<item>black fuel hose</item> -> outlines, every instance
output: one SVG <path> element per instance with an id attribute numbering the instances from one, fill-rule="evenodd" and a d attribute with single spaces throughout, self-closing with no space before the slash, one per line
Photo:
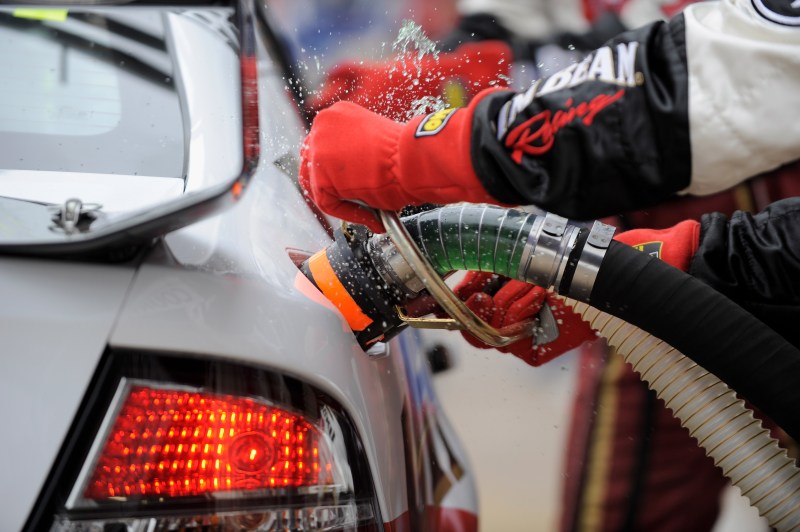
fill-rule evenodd
<path id="1" fill-rule="evenodd" d="M 554 289 L 560 294 L 586 303 L 597 309 L 620 318 L 661 339 L 727 383 L 743 397 L 775 421 L 794 438 L 800 440 L 800 356 L 800 351 L 776 332 L 731 300 L 708 285 L 658 259 L 615 241 L 611 241 L 590 290 L 577 290 L 579 263 L 584 249 L 588 249 L 586 230 L 573 227 L 566 223 L 525 212 L 491 206 L 462 204 L 442 208 L 403 218 L 402 222 L 421 251 L 440 275 L 453 270 L 472 270 L 489 271 Z"/>
<path id="2" fill-rule="evenodd" d="M 598 309 L 618 317 L 660 338 L 727 383 L 743 397 L 774 420 L 793 438 L 800 440 L 800 351 L 781 336 L 728 298 L 702 282 L 660 260 L 618 242 L 612 242 L 599 270 L 590 298 L 586 302 Z"/>

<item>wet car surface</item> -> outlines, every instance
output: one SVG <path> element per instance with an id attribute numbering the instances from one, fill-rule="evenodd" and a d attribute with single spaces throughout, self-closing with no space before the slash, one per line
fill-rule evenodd
<path id="1" fill-rule="evenodd" d="M 446 523 L 455 529 L 476 530 L 478 513 L 473 482 L 462 451 L 438 404 L 421 337 L 412 330 L 365 353 L 339 314 L 297 270 L 296 259 L 328 245 L 332 220 L 321 219 L 307 203 L 296 184 L 296 161 L 306 124 L 286 80 L 286 61 L 266 8 L 242 1 L 226 6 L 7 7 L 0 18 L 3 61 L 16 61 L 17 72 L 3 90 L 10 105 L 0 115 L 0 135 L 7 139 L 0 187 L 5 213 L 0 223 L 0 324 L 5 350 L 0 389 L 9 428 L 2 440 L 2 530 L 248 529 L 417 530 L 426 523 Z"/>

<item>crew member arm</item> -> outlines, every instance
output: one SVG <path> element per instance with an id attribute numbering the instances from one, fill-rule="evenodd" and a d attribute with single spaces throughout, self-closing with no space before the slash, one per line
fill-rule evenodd
<path id="1" fill-rule="evenodd" d="M 756 216 L 739 210 L 729 218 L 718 213 L 704 215 L 702 219 L 699 247 L 690 265 L 689 273 L 731 298 L 781 334 L 794 345 L 800 346 L 800 331 L 797 326 L 800 321 L 800 197 L 777 201 Z"/>
<path id="2" fill-rule="evenodd" d="M 794 9 L 790 0 L 757 2 L 774 6 L 780 13 L 757 7 L 749 0 L 724 0 L 695 4 L 669 21 L 655 23 L 620 35 L 579 62 L 535 84 L 525 93 L 498 92 L 481 100 L 474 114 L 471 147 L 471 161 L 484 188 L 499 201 L 511 204 L 532 204 L 571 218 L 588 219 L 651 206 L 677 193 L 704 195 L 724 190 L 746 179 L 800 157 L 800 123 L 793 114 L 800 106 L 800 6 Z"/>

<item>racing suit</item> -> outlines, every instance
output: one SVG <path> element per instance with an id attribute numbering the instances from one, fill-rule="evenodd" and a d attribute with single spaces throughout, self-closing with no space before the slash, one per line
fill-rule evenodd
<path id="1" fill-rule="evenodd" d="M 583 60 L 515 97 L 502 93 L 486 99 L 477 111 L 471 154 L 482 182 L 492 195 L 508 203 L 535 204 L 581 220 L 620 211 L 623 215 L 607 220 L 622 229 L 667 227 L 688 218 L 702 219 L 704 239 L 690 272 L 740 302 L 796 345 L 800 342 L 791 320 L 799 315 L 797 294 L 776 271 L 745 272 L 756 223 L 763 223 L 764 214 L 753 220 L 741 211 L 759 211 L 778 198 L 800 195 L 800 166 L 796 162 L 740 184 L 746 178 L 800 157 L 798 127 L 789 123 L 792 133 L 772 127 L 781 120 L 754 121 L 752 129 L 727 140 L 728 120 L 741 124 L 761 115 L 774 117 L 798 106 L 796 48 L 785 55 L 764 49 L 762 61 L 746 71 L 731 70 L 727 64 L 737 53 L 716 43 L 705 32 L 734 28 L 756 37 L 731 47 L 760 48 L 799 42 L 800 27 L 776 27 L 775 21 L 791 22 L 800 12 L 784 2 L 782 13 L 742 2 L 728 2 L 711 21 L 706 13 L 714 7 L 698 5 L 667 23 L 656 23 L 621 36 Z M 578 388 L 573 409 L 565 463 L 561 530 L 711 530 L 719 511 L 720 495 L 727 481 L 681 425 L 621 358 L 610 354 L 601 343 L 580 350 Z M 731 188 L 721 193 L 699 196 L 682 195 L 663 203 L 663 197 L 677 193 L 705 194 Z M 771 254 L 786 252 L 772 241 L 761 252 Z M 605 67 L 607 84 L 585 83 L 590 77 L 601 80 Z M 730 229 L 726 230 L 727 217 L 735 212 Z M 772 73 L 781 70 L 786 74 L 775 80 Z M 581 161 L 606 160 L 601 166 Z M 789 133 L 785 143 L 772 141 Z M 614 28 L 613 19 L 599 26 Z M 648 109 L 625 115 L 627 109 Z"/>
<path id="2" fill-rule="evenodd" d="M 704 195 L 728 189 L 750 177 L 797 159 L 800 155 L 800 122 L 786 119 L 785 114 L 800 105 L 797 49 L 800 44 L 800 29 L 771 21 L 747 0 L 696 3 L 668 22 L 659 22 L 622 34 L 580 61 L 516 94 L 500 90 L 480 100 L 473 118 L 471 160 L 481 184 L 495 199 L 508 204 L 533 204 L 571 218 L 593 218 L 654 205 L 677 193 Z M 742 55 L 750 57 L 746 68 L 731 68 Z M 800 22 L 800 5 L 794 8 L 785 0 L 786 11 L 794 10 Z"/>
<path id="3" fill-rule="evenodd" d="M 738 301 L 798 346 L 800 343 L 789 318 L 799 315 L 797 292 L 780 273 L 762 271 L 746 277 L 736 265 L 753 264 L 753 252 L 741 242 L 752 242 L 752 221 L 741 212 L 732 219 L 731 232 L 724 231 L 726 216 L 737 210 L 760 210 L 776 198 L 800 195 L 799 164 L 782 165 L 800 157 L 800 130 L 796 123 L 780 120 L 780 114 L 798 108 L 800 10 L 789 3 L 729 2 L 719 7 L 697 4 L 667 23 L 656 23 L 620 36 L 579 63 L 517 95 L 497 94 L 483 101 L 477 111 L 471 154 L 480 179 L 492 196 L 509 203 L 532 204 L 580 219 L 625 212 L 612 222 L 624 229 L 636 227 L 668 227 L 683 219 L 702 217 L 704 239 L 690 272 Z M 573 408 L 563 487 L 562 530 L 710 530 L 716 519 L 724 477 L 673 416 L 622 360 L 597 345 L 580 351 L 578 389 Z M 744 50 L 754 50 L 760 59 L 745 69 L 730 69 L 730 63 Z M 761 256 L 786 252 L 774 240 L 758 250 Z M 663 205 L 663 198 L 677 193 L 704 194 L 732 189 L 705 197 L 679 196 Z M 732 42 L 716 43 L 717 31 L 731 34 Z M 740 183 L 747 177 L 778 167 L 768 175 Z M 602 81 L 604 68 L 606 83 L 585 83 L 591 78 Z M 729 243 L 728 233 L 742 238 Z"/>

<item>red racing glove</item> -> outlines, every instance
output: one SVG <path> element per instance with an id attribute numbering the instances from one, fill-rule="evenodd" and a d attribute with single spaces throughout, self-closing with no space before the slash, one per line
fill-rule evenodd
<path id="1" fill-rule="evenodd" d="M 468 107 L 447 109 L 413 119 L 405 124 L 400 124 L 349 102 L 340 102 L 318 113 L 301 150 L 299 180 L 303 189 L 323 211 L 334 216 L 365 225 L 376 232 L 383 232 L 382 225 L 368 206 L 379 209 L 397 211 L 408 205 L 431 203 L 449 204 L 457 202 L 499 203 L 485 191 L 472 166 L 470 152 L 470 141 L 474 109 L 483 97 L 497 89 L 488 89 L 474 99 Z"/>
<path id="2" fill-rule="evenodd" d="M 526 338 L 504 347 L 497 348 L 500 352 L 511 353 L 533 366 L 539 366 L 584 343 L 597 338 L 596 332 L 558 296 L 540 287 L 517 280 L 506 280 L 494 274 L 483 272 L 468 272 L 464 280 L 454 288 L 454 292 L 473 312 L 496 328 L 507 326 L 532 318 L 538 314 L 545 303 L 549 304 L 559 326 L 559 336 L 552 342 L 542 345 L 536 345 L 531 338 Z M 686 220 L 670 228 L 660 230 L 646 229 L 635 229 L 617 235 L 614 239 L 661 259 L 686 272 L 699 244 L 700 223 L 693 220 Z M 464 331 L 463 336 L 471 345 L 481 348 L 493 348 Z M 495 291 L 491 287 L 499 281 L 502 286 Z"/>
<path id="3" fill-rule="evenodd" d="M 413 116 L 415 107 L 427 97 L 435 98 L 442 97 L 452 108 L 466 105 L 480 90 L 494 86 L 506 87 L 512 56 L 510 48 L 501 41 L 484 41 L 464 44 L 451 53 L 440 53 L 437 59 L 430 54 L 420 58 L 408 53 L 400 59 L 370 63 L 346 63 L 332 69 L 320 90 L 309 98 L 309 108 L 314 112 L 318 112 L 338 101 L 350 101 L 391 119 L 404 122 Z"/>
<path id="4" fill-rule="evenodd" d="M 490 325 L 497 329 L 536 317 L 544 304 L 549 305 L 557 322 L 559 334 L 553 341 L 542 345 L 537 345 L 535 337 L 524 338 L 507 346 L 494 348 L 504 353 L 511 353 L 530 365 L 539 366 L 587 342 L 597 339 L 597 333 L 557 295 L 538 286 L 520 281 L 508 279 L 487 272 L 468 272 L 464 280 L 454 288 L 454 292 L 469 308 Z M 467 332 L 461 332 L 465 339 L 473 346 L 488 349 L 493 347 L 485 344 Z M 503 284 L 493 293 L 485 291 L 498 281 Z"/>
<path id="5" fill-rule="evenodd" d="M 656 257 L 671 265 L 684 271 L 688 271 L 690 263 L 699 246 L 700 224 L 694 220 L 685 220 L 669 228 L 657 230 L 651 229 L 635 229 L 624 232 L 615 236 L 614 239 L 631 246 L 643 252 Z"/>

